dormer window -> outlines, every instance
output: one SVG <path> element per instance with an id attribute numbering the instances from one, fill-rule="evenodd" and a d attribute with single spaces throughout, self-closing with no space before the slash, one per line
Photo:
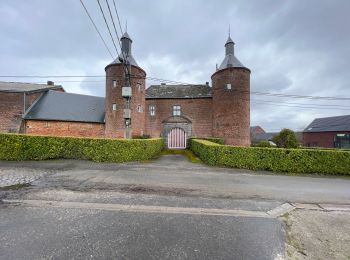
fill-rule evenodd
<path id="1" fill-rule="evenodd" d="M 181 106 L 177 105 L 174 105 L 173 108 L 173 116 L 180 116 L 181 114 Z"/>

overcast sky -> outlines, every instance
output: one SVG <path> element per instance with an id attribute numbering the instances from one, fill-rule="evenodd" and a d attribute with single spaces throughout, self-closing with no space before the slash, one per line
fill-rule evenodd
<path id="1" fill-rule="evenodd" d="M 236 44 L 236 57 L 247 67 L 251 69 L 251 91 L 303 95 L 350 97 L 350 14 L 350 0 L 344 0 L 278 0 L 204 0 L 116 0 L 123 26 L 128 20 L 128 32 L 133 40 L 133 53 L 137 62 L 146 71 L 148 76 L 183 82 L 200 84 L 209 81 L 217 63 L 221 63 L 224 57 L 224 46 L 228 35 L 228 25 L 231 24 L 231 35 Z M 0 0 L 0 75 L 104 75 L 104 68 L 112 59 L 97 34 L 78 0 Z M 350 102 L 273 97 L 251 94 L 251 125 L 260 125 L 268 131 L 276 131 L 284 127 L 300 130 L 317 117 L 350 114 Z M 103 96 L 105 89 L 103 78 L 0 78 L 5 81 L 40 82 L 51 80 L 63 85 L 68 92 L 80 93 Z M 113 46 L 96 0 L 83 0 L 111 50 Z M 160 83 L 148 81 L 148 85 Z M 106 0 L 100 0 L 103 5 Z"/>

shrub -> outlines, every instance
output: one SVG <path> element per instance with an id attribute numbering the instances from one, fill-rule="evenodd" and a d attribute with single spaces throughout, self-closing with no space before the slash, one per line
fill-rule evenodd
<path id="1" fill-rule="evenodd" d="M 276 143 L 277 147 L 282 148 L 298 148 L 299 146 L 299 144 L 295 134 L 292 130 L 288 129 L 283 129 L 279 134 L 273 137 L 272 141 L 275 143 Z"/>
<path id="2" fill-rule="evenodd" d="M 65 137 L 37 136 L 12 134 L 0 134 L 0 160 L 39 160 L 63 158 L 68 159 L 85 159 L 102 162 L 120 162 L 146 160 L 150 159 L 159 154 L 164 149 L 164 140 L 160 138 L 143 140 L 104 139 Z"/>
<path id="3" fill-rule="evenodd" d="M 151 139 L 151 136 L 149 135 L 142 135 L 138 136 L 132 136 L 132 139 Z"/>
<path id="4" fill-rule="evenodd" d="M 350 175 L 350 152 L 346 151 L 326 150 L 304 149 L 290 149 L 255 147 L 238 147 L 221 145 L 204 140 L 192 140 L 191 149 L 202 161 L 210 165 L 226 166 L 230 167 L 257 170 L 264 170 L 278 172 L 301 173 L 333 174 Z"/>

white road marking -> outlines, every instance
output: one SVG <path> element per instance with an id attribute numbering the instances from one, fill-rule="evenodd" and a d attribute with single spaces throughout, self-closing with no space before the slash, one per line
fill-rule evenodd
<path id="1" fill-rule="evenodd" d="M 252 211 L 229 209 L 203 208 L 170 207 L 162 206 L 136 205 L 115 204 L 99 203 L 73 202 L 56 201 L 34 200 L 3 200 L 3 202 L 13 204 L 20 204 L 25 206 L 36 207 L 50 207 L 61 208 L 84 209 L 91 209 L 112 211 L 127 212 L 154 213 L 177 214 L 199 215 L 220 216 L 228 216 L 237 217 L 235 216 L 248 217 L 271 218 L 273 217 L 265 212 L 257 211 Z"/>

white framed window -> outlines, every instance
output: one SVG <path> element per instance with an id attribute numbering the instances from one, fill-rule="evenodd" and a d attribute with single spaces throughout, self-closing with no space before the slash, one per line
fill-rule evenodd
<path id="1" fill-rule="evenodd" d="M 150 105 L 149 108 L 149 112 L 151 116 L 155 116 L 155 105 Z"/>
<path id="2" fill-rule="evenodd" d="M 227 85 L 226 83 L 226 88 L 229 90 L 233 89 L 232 88 L 232 86 L 229 82 Z"/>
<path id="3" fill-rule="evenodd" d="M 173 116 L 180 116 L 181 114 L 181 106 L 177 105 L 174 105 L 173 108 Z"/>
<path id="4" fill-rule="evenodd" d="M 114 103 L 112 105 L 112 110 L 115 111 L 117 110 L 117 105 L 118 104 Z"/>
<path id="5" fill-rule="evenodd" d="M 137 107 L 137 112 L 142 112 L 142 107 L 143 106 L 139 105 Z"/>
<path id="6" fill-rule="evenodd" d="M 117 87 L 117 80 L 112 80 L 112 85 L 114 88 Z"/>

